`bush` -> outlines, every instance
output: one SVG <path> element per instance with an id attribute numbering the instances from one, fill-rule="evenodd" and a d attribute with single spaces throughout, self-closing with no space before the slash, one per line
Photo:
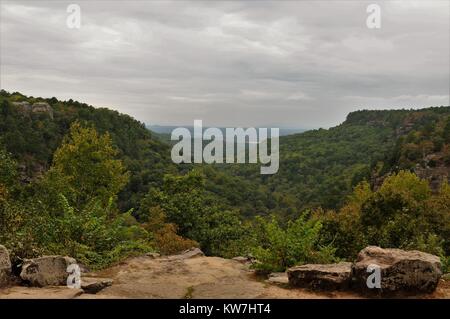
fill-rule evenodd
<path id="1" fill-rule="evenodd" d="M 193 247 L 199 247 L 198 243 L 192 240 L 183 238 L 177 234 L 177 228 L 175 224 L 166 224 L 154 234 L 154 238 L 157 249 L 162 255 L 167 255 L 179 253 L 185 250 L 189 249 Z"/>
<path id="2" fill-rule="evenodd" d="M 275 217 L 268 221 L 261 218 L 257 218 L 257 233 L 256 233 L 258 245 L 252 250 L 255 257 L 259 262 L 254 267 L 258 270 L 265 272 L 283 271 L 287 268 L 297 264 L 312 263 L 329 263 L 335 260 L 334 254 L 335 249 L 330 246 L 323 247 L 319 246 L 319 236 L 322 225 L 320 221 L 312 218 L 306 220 L 306 214 L 304 214 L 294 221 L 289 221 L 285 229 L 281 228 Z"/>
<path id="3" fill-rule="evenodd" d="M 111 218 L 110 207 L 103 207 L 99 201 L 93 202 L 80 211 L 70 205 L 64 195 L 60 195 L 60 205 L 62 214 L 55 216 L 44 214 L 35 214 L 27 226 L 40 246 L 46 254 L 59 254 L 72 256 L 81 262 L 94 268 L 100 268 L 108 265 L 124 257 L 138 253 L 153 251 L 147 231 L 138 225 L 128 225 L 131 214 L 130 212 Z"/>
<path id="4" fill-rule="evenodd" d="M 358 251 L 367 245 L 372 245 L 405 249 L 415 249 L 431 253 L 440 256 L 447 256 L 449 252 L 450 225 L 448 221 L 450 217 L 450 188 L 445 182 L 437 193 L 433 194 L 427 182 L 409 171 L 401 171 L 396 174 L 388 176 L 378 190 L 372 191 L 367 183 L 362 183 L 357 186 L 345 205 L 337 212 L 317 213 L 322 218 L 324 226 L 321 236 L 321 243 L 333 243 L 336 248 L 337 256 L 349 259 L 354 259 Z"/>

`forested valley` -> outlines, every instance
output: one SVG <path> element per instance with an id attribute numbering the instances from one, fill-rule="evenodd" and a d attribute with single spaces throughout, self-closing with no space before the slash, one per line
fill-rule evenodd
<path id="1" fill-rule="evenodd" d="M 333 128 L 313 130 L 280 138 L 280 170 L 275 175 L 260 175 L 257 164 L 191 164 L 175 165 L 170 158 L 170 145 L 140 122 L 127 115 L 104 108 L 97 108 L 77 101 L 27 96 L 2 90 L 0 94 L 0 242 L 10 250 L 14 265 L 19 265 L 23 259 L 43 255 L 69 255 L 93 269 L 101 269 L 130 256 L 151 252 L 168 255 L 199 246 L 207 255 L 227 257 L 250 255 L 260 261 L 253 267 L 266 272 L 283 271 L 288 267 L 303 263 L 326 263 L 353 259 L 360 250 L 368 245 L 420 250 L 440 256 L 444 270 L 448 271 L 450 260 L 450 106 L 432 107 L 418 110 L 360 111 L 350 113 L 345 122 Z"/>

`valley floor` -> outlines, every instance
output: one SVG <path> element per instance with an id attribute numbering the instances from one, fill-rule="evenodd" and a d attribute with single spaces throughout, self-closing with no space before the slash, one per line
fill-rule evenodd
<path id="1" fill-rule="evenodd" d="M 106 288 L 95 294 L 87 294 L 80 290 L 63 287 L 36 288 L 18 287 L 18 286 L 0 290 L 0 298 L 122 298 L 275 298 L 304 299 L 331 298 L 363 298 L 354 292 L 315 292 L 303 289 L 290 288 L 286 285 L 270 283 L 255 276 L 248 266 L 237 261 L 215 257 L 206 257 L 184 258 L 180 255 L 166 257 L 154 258 L 150 256 L 131 258 L 115 266 L 99 272 L 88 274 L 90 277 L 114 279 L 112 286 Z M 433 294 L 417 296 L 415 298 L 450 298 L 450 281 L 442 280 L 438 288 Z"/>

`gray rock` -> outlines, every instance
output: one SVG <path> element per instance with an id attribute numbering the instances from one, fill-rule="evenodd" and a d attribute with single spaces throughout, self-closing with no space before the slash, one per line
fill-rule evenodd
<path id="1" fill-rule="evenodd" d="M 185 251 L 180 254 L 176 255 L 168 256 L 168 259 L 172 259 L 170 260 L 177 259 L 186 259 L 198 257 L 203 257 L 204 255 L 204 253 L 198 248 L 192 247 L 194 248 L 189 249 Z"/>
<path id="2" fill-rule="evenodd" d="M 368 246 L 359 253 L 356 261 L 352 266 L 352 276 L 356 287 L 361 289 L 365 292 L 398 293 L 410 293 L 431 292 L 435 290 L 442 274 L 440 258 L 430 254 L 418 251 L 407 251 L 399 249 L 385 249 L 374 246 Z M 381 276 L 381 289 L 374 288 L 370 289 L 367 284 L 367 279 L 372 273 L 367 271 L 369 265 L 375 265 L 379 267 Z"/>
<path id="3" fill-rule="evenodd" d="M 266 281 L 269 283 L 281 285 L 285 285 L 289 284 L 287 273 L 283 272 L 278 272 L 280 273 L 273 273 L 269 274 L 268 278 Z"/>
<path id="4" fill-rule="evenodd" d="M 237 261 L 237 262 L 245 264 L 250 262 L 250 259 L 246 257 L 241 256 L 237 256 L 237 257 L 232 258 L 232 260 Z"/>
<path id="5" fill-rule="evenodd" d="M 48 114 L 53 120 L 53 110 L 51 106 L 48 103 L 44 102 L 37 102 L 32 105 L 31 110 L 34 113 L 41 113 Z"/>
<path id="6" fill-rule="evenodd" d="M 82 277 L 81 280 L 81 288 L 85 293 L 94 294 L 95 294 L 107 287 L 111 286 L 114 280 L 107 278 L 86 277 Z"/>
<path id="7" fill-rule="evenodd" d="M 21 102 L 13 102 L 12 104 L 17 107 L 22 111 L 28 112 L 32 110 L 31 105 L 29 102 L 25 101 Z"/>
<path id="8" fill-rule="evenodd" d="M 151 252 L 153 253 L 147 253 L 144 255 L 153 259 L 158 258 L 161 256 L 159 255 L 161 254 L 157 253 Z"/>
<path id="9" fill-rule="evenodd" d="M 20 275 L 21 279 L 33 286 L 41 287 L 50 286 L 66 285 L 68 276 L 67 267 L 71 264 L 76 263 L 75 259 L 70 257 L 56 256 L 43 256 L 43 257 L 32 259 L 28 259 L 24 261 Z"/>
<path id="10" fill-rule="evenodd" d="M 289 268 L 287 272 L 289 283 L 293 286 L 314 289 L 323 289 L 336 290 L 345 289 L 349 287 L 351 275 L 351 263 L 347 262 L 343 262 L 335 264 L 308 264 Z"/>
<path id="11" fill-rule="evenodd" d="M 11 263 L 9 253 L 7 249 L 2 245 L 0 245 L 0 287 L 6 286 L 10 282 L 11 270 Z"/>
<path id="12" fill-rule="evenodd" d="M 52 107 L 46 102 L 37 102 L 31 105 L 29 102 L 25 101 L 23 102 L 13 102 L 13 105 L 17 107 L 22 113 L 27 114 L 33 113 L 38 114 L 46 114 L 51 118 L 53 119 L 53 115 L 54 116 Z"/>

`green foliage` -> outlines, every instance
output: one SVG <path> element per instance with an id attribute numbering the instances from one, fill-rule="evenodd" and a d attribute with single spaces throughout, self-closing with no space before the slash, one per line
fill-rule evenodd
<path id="1" fill-rule="evenodd" d="M 392 175 L 385 179 L 380 189 L 362 205 L 361 212 L 361 221 L 370 243 L 374 243 L 386 247 L 405 247 L 414 245 L 413 241 L 419 234 L 423 234 L 428 231 L 425 216 L 425 201 L 431 196 L 431 192 L 426 181 L 421 180 L 414 174 L 406 171 L 402 171 L 395 175 Z"/>
<path id="2" fill-rule="evenodd" d="M 63 141 L 73 123 L 77 121 L 95 129 L 101 135 L 108 133 L 114 146 L 118 151 L 117 158 L 121 160 L 130 172 L 129 182 L 121 191 L 118 196 L 118 205 L 123 211 L 133 208 L 138 212 L 140 199 L 147 193 L 150 186 L 159 186 L 165 173 L 176 173 L 176 169 L 170 160 L 170 153 L 169 146 L 163 143 L 146 129 L 145 125 L 126 115 L 104 108 L 95 108 L 84 103 L 77 102 L 72 100 L 62 101 L 52 98 L 48 99 L 27 97 L 17 92 L 11 93 L 2 90 L 0 96 L 0 141 L 20 165 L 20 173 L 24 178 L 31 179 L 38 177 L 50 167 L 54 153 Z M 11 103 L 20 101 L 35 102 L 46 102 L 51 105 L 54 115 L 53 119 L 44 114 L 27 113 Z"/>
<path id="3" fill-rule="evenodd" d="M 116 159 L 116 152 L 108 135 L 99 136 L 93 128 L 83 128 L 76 122 L 71 129 L 70 134 L 56 152 L 53 166 L 41 179 L 35 180 L 30 186 L 21 186 L 20 196 L 11 197 L 4 185 L 0 183 L 0 240 L 12 250 L 13 260 L 19 263 L 21 258 L 32 257 L 43 254 L 57 254 L 73 256 L 80 262 L 95 268 L 106 266 L 127 256 L 153 250 L 150 240 L 151 236 L 131 215 L 131 211 L 122 214 L 117 210 L 116 195 L 125 185 L 127 174 L 121 161 Z M 2 182 L 12 184 L 16 175 L 14 161 L 3 151 L 0 155 Z"/>
<path id="4" fill-rule="evenodd" d="M 336 255 L 342 258 L 346 258 L 353 259 L 361 249 L 367 246 L 367 241 L 366 234 L 361 223 L 361 207 L 365 202 L 373 194 L 367 182 L 362 182 L 355 187 L 353 194 L 349 196 L 347 204 L 337 212 L 332 210 L 323 212 L 325 211 L 319 209 L 315 211 L 315 215 L 322 220 L 323 226 L 321 230 L 321 242 L 325 244 L 332 243 L 336 250 Z"/>
<path id="5" fill-rule="evenodd" d="M 255 268 L 264 272 L 283 271 L 288 267 L 298 264 L 311 263 L 329 263 L 334 261 L 334 249 L 330 246 L 319 246 L 319 236 L 322 225 L 320 221 L 316 219 L 307 219 L 306 214 L 304 214 L 294 221 L 289 221 L 285 229 L 281 227 L 275 217 L 268 221 L 259 217 L 256 219 L 257 225 L 256 238 L 257 246 L 253 248 L 253 253 L 259 263 L 255 264 Z"/>
<path id="6" fill-rule="evenodd" d="M 32 236 L 29 232 L 24 231 L 24 227 L 27 215 L 21 203 L 16 198 L 20 188 L 17 179 L 17 164 L 6 151 L 0 148 L 0 243 L 12 249 L 11 252 L 11 257 L 14 263 L 22 257 L 33 257 L 39 250 L 38 246 L 36 245 Z"/>
<path id="7" fill-rule="evenodd" d="M 0 144 L 0 185 L 6 186 L 10 186 L 16 182 L 17 174 L 17 165 L 16 161 L 12 158 L 10 154 L 3 149 Z"/>
<path id="8" fill-rule="evenodd" d="M 129 212 L 112 219 L 112 201 L 110 206 L 104 207 L 100 201 L 94 202 L 79 210 L 69 204 L 64 196 L 60 194 L 60 206 L 62 214 L 58 216 L 51 216 L 43 214 L 34 215 L 29 225 L 37 242 L 46 254 L 59 254 L 72 256 L 82 263 L 96 268 L 108 265 L 128 255 L 151 251 L 152 249 L 148 241 L 148 233 L 141 227 L 127 225 L 127 219 L 131 216 Z"/>
<path id="9" fill-rule="evenodd" d="M 154 232 L 154 241 L 157 249 L 161 254 L 166 255 L 176 254 L 191 248 L 199 246 L 197 242 L 192 240 L 188 239 L 182 237 L 177 234 L 177 226 L 174 224 L 168 223 L 163 225 L 163 226 Z"/>
<path id="10" fill-rule="evenodd" d="M 212 189 L 233 204 L 238 205 L 246 216 L 275 214 L 286 220 L 296 218 L 299 211 L 320 207 L 334 209 L 342 206 L 347 195 L 351 193 L 353 187 L 362 180 L 370 178 L 372 163 L 383 160 L 384 155 L 394 147 L 395 141 L 395 131 L 391 126 L 371 125 L 350 121 L 328 130 L 322 129 L 309 131 L 280 138 L 280 168 L 277 174 L 268 176 L 259 174 L 260 165 L 228 165 L 217 167 L 231 177 L 222 177 L 219 183 L 208 185 L 208 189 Z M 232 191 L 239 188 L 239 192 Z"/>
<path id="11" fill-rule="evenodd" d="M 206 254 L 219 255 L 224 255 L 226 251 L 230 253 L 228 249 L 233 242 L 240 239 L 245 231 L 237 212 L 227 210 L 218 203 L 217 198 L 214 197 L 205 190 L 205 177 L 199 172 L 194 170 L 182 176 L 166 175 L 161 189 L 151 189 L 141 204 L 141 220 L 148 221 L 150 212 L 155 212 L 156 208 L 160 209 L 169 223 L 175 223 L 178 227 L 178 231 L 180 235 L 197 241 Z"/>
<path id="12" fill-rule="evenodd" d="M 441 256 L 441 258 L 442 270 L 444 274 L 449 273 L 450 273 L 450 256 Z"/>
<path id="13" fill-rule="evenodd" d="M 440 256 L 449 256 L 449 239 L 450 201 L 448 184 L 444 184 L 438 193 L 432 194 L 427 182 L 419 178 L 413 173 L 406 171 L 400 171 L 399 173 L 388 176 L 378 190 L 372 192 L 364 182 L 356 188 L 353 195 L 349 197 L 347 204 L 336 213 L 320 214 L 324 218 L 325 230 L 321 236 L 323 242 L 332 242 L 337 248 L 337 255 L 344 258 L 353 259 L 361 248 L 369 244 L 384 247 L 394 247 L 406 249 L 416 249 Z"/>
<path id="14" fill-rule="evenodd" d="M 116 196 L 119 192 L 126 184 L 129 177 L 121 161 L 115 158 L 118 152 L 112 145 L 112 141 L 108 133 L 99 136 L 94 128 L 87 127 L 83 127 L 76 121 L 71 127 L 68 136 L 64 139 L 62 144 L 55 152 L 51 169 L 58 175 L 63 176 L 67 182 L 67 187 L 71 193 L 75 195 L 73 203 L 78 207 L 82 207 L 93 198 L 99 200 L 105 205 L 110 198 Z"/>

